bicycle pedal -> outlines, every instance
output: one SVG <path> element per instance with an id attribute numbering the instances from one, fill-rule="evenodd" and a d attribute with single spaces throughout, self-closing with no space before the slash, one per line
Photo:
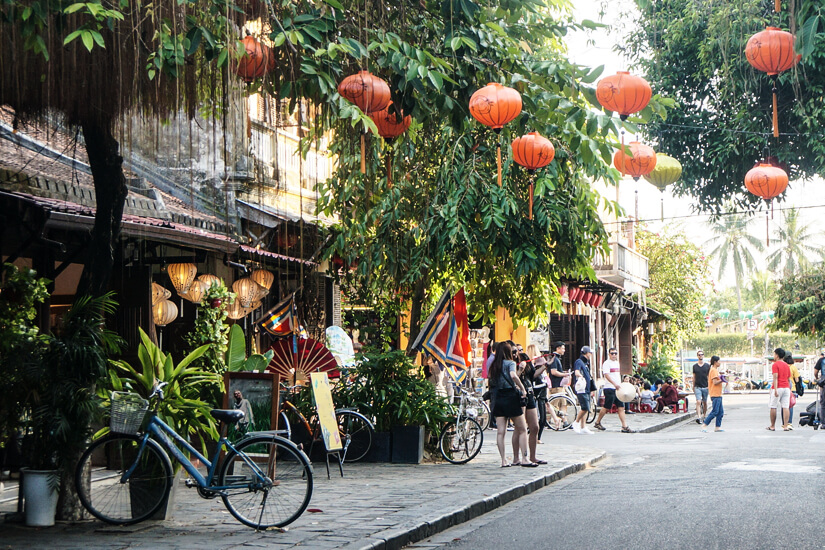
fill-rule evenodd
<path id="1" fill-rule="evenodd" d="M 190 478 L 187 478 L 184 482 L 185 486 L 189 488 L 195 487 L 199 487 L 196 481 Z"/>

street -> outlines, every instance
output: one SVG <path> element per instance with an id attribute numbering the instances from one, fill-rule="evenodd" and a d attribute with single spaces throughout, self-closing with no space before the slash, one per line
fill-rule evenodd
<path id="1" fill-rule="evenodd" d="M 609 432 L 579 438 L 608 452 L 607 458 L 577 475 L 571 476 L 488 514 L 415 544 L 408 548 L 490 549 L 531 548 L 749 548 L 825 548 L 822 521 L 825 497 L 821 486 L 825 432 L 795 425 L 793 432 L 766 432 L 769 423 L 766 393 L 725 396 L 724 433 L 703 433 L 693 420 L 653 434 L 628 435 Z M 813 400 L 813 395 L 801 398 L 797 413 Z M 618 418 L 607 417 L 604 424 L 611 428 L 618 424 Z"/>

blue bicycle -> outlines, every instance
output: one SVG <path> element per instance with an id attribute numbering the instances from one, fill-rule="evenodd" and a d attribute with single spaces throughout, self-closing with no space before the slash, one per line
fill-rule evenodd
<path id="1" fill-rule="evenodd" d="M 305 510 L 311 498 L 313 487 L 312 468 L 305 454 L 290 441 L 269 432 L 253 432 L 234 444 L 221 436 L 211 461 L 202 455 L 157 416 L 158 407 L 163 398 L 163 383 L 158 385 L 150 397 L 155 399 L 154 408 L 149 412 L 147 401 L 135 394 L 115 393 L 112 399 L 111 434 L 96 441 L 86 450 L 77 467 L 75 481 L 80 501 L 93 516 L 108 523 L 123 525 L 137 523 L 155 515 L 167 499 L 173 482 L 173 469 L 169 454 L 182 465 L 191 477 L 186 486 L 195 487 L 201 497 L 208 499 L 220 496 L 230 513 L 240 522 L 259 530 L 287 525 L 296 520 Z M 243 418 L 243 412 L 236 410 L 212 410 L 211 414 L 216 420 L 233 425 Z M 207 468 L 205 477 L 180 449 L 197 458 Z M 143 434 L 137 433 L 148 410 L 150 416 Z M 223 452 L 227 452 L 221 463 L 220 457 Z"/>

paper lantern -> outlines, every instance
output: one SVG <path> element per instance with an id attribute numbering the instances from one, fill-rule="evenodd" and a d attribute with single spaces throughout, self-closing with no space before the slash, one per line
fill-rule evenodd
<path id="1" fill-rule="evenodd" d="M 153 306 L 153 318 L 155 325 L 163 327 L 175 320 L 178 315 L 178 309 L 174 302 L 167 300 L 163 300 Z"/>
<path id="2" fill-rule="evenodd" d="M 180 294 L 181 297 L 195 304 L 200 304 L 209 288 L 205 282 L 201 280 L 194 280 L 190 286 L 188 292 L 184 294 Z"/>
<path id="3" fill-rule="evenodd" d="M 383 80 L 373 75 L 368 71 L 359 71 L 358 73 L 348 76 L 339 84 L 338 89 L 339 94 L 346 99 L 357 106 L 366 114 L 373 113 L 384 109 L 390 104 L 390 90 L 388 84 Z"/>
<path id="4" fill-rule="evenodd" d="M 593 294 L 589 291 L 584 291 L 581 297 L 580 298 L 580 302 L 586 305 L 589 305 L 590 300 Z"/>
<path id="5" fill-rule="evenodd" d="M 269 47 L 265 46 L 261 42 L 251 35 L 248 35 L 242 39 L 244 51 L 235 68 L 235 72 L 246 82 L 251 82 L 257 78 L 265 76 L 270 60 L 273 55 Z"/>
<path id="6" fill-rule="evenodd" d="M 770 200 L 785 191 L 788 185 L 789 179 L 787 173 L 780 168 L 767 164 L 763 163 L 747 172 L 745 179 L 745 187 L 752 193 L 766 200 Z"/>
<path id="7" fill-rule="evenodd" d="M 629 115 L 643 110 L 648 104 L 652 96 L 651 86 L 642 78 L 625 71 L 620 71 L 615 75 L 607 77 L 599 81 L 596 91 L 597 100 L 605 108 L 611 111 L 618 112 L 622 121 L 626 120 Z"/>
<path id="8" fill-rule="evenodd" d="M 236 298 L 233 303 L 229 305 L 226 309 L 227 315 L 230 319 L 237 320 L 242 318 L 248 314 L 247 310 L 241 306 L 240 301 Z"/>
<path id="9" fill-rule="evenodd" d="M 250 278 L 259 285 L 267 290 L 271 289 L 271 287 L 274 281 L 274 274 L 268 270 L 262 269 L 256 269 L 251 274 Z"/>
<path id="10" fill-rule="evenodd" d="M 661 218 L 663 221 L 663 194 L 668 185 L 678 181 L 682 173 L 682 166 L 678 160 L 663 153 L 656 153 L 656 164 L 653 170 L 648 174 L 644 176 L 646 180 L 652 184 L 660 190 L 661 194 L 660 198 L 661 202 Z"/>
<path id="11" fill-rule="evenodd" d="M 495 133 L 500 133 L 501 128 L 519 115 L 522 109 L 522 97 L 515 89 L 496 83 L 489 83 L 488 85 L 476 91 L 471 97 L 469 104 L 469 109 L 472 116 L 481 123 L 494 129 Z M 501 167 L 501 144 L 497 141 L 497 155 L 498 185 L 502 186 Z"/>
<path id="12" fill-rule="evenodd" d="M 174 263 L 167 266 L 167 273 L 178 294 L 183 295 L 187 293 L 197 273 L 197 268 L 195 264 L 191 263 Z"/>
<path id="13" fill-rule="evenodd" d="M 152 304 L 153 306 L 162 301 L 167 299 L 171 297 L 171 291 L 170 291 L 154 281 L 151 285 L 152 291 Z"/>
<path id="14" fill-rule="evenodd" d="M 795 37 L 790 33 L 775 27 L 768 27 L 763 31 L 759 32 L 749 38 L 745 48 L 745 56 L 749 63 L 755 68 L 773 77 L 772 98 L 773 112 L 772 116 L 773 132 L 774 137 L 779 137 L 777 97 L 777 75 L 793 67 L 802 58 L 794 52 Z"/>
<path id="15" fill-rule="evenodd" d="M 212 285 L 216 283 L 220 285 L 223 282 L 220 278 L 212 274 L 201 274 L 195 279 L 203 282 L 207 285 L 207 289 L 211 288 Z"/>
<path id="16" fill-rule="evenodd" d="M 614 154 L 614 165 L 623 174 L 630 174 L 636 182 L 640 177 L 651 173 L 655 167 L 657 162 L 657 156 L 652 148 L 639 142 L 634 141 L 629 144 L 631 155 L 627 155 L 622 148 Z"/>
<path id="17" fill-rule="evenodd" d="M 553 159 L 555 155 L 555 149 L 551 142 L 536 132 L 531 132 L 526 135 L 515 139 L 511 145 L 514 161 L 520 165 L 525 167 L 531 174 L 540 168 L 547 166 Z M 534 183 L 531 177 L 529 187 L 529 212 L 528 217 L 532 220 L 534 188 Z"/>
<path id="18" fill-rule="evenodd" d="M 233 290 L 236 294 L 236 302 L 240 302 L 241 307 L 247 308 L 250 307 L 257 297 L 258 289 L 261 287 L 251 279 L 247 277 L 235 281 L 232 286 Z"/>
<path id="19" fill-rule="evenodd" d="M 372 112 L 369 116 L 375 123 L 377 127 L 379 135 L 386 140 L 393 140 L 405 132 L 409 127 L 411 123 L 411 116 L 401 114 L 401 118 L 392 108 L 393 103 L 391 101 L 387 107 L 377 112 Z"/>

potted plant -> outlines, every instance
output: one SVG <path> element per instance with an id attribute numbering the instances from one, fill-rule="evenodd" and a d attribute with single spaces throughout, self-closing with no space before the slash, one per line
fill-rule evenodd
<path id="1" fill-rule="evenodd" d="M 255 372 L 263 372 L 274 356 L 274 350 L 269 350 L 263 354 L 251 354 L 248 358 L 246 354 L 246 342 L 244 332 L 238 324 L 234 324 L 230 329 L 225 361 L 228 370 L 232 372 L 242 371 Z"/>
<path id="2" fill-rule="evenodd" d="M 383 353 L 365 353 L 357 366 L 349 371 L 348 379 L 339 383 L 333 395 L 337 407 L 353 407 L 374 421 L 376 433 L 368 458 L 374 461 L 420 462 L 423 448 L 424 430 L 437 432 L 449 416 L 449 407 L 446 401 L 435 392 L 435 388 L 418 374 L 415 366 L 402 350 Z"/>

